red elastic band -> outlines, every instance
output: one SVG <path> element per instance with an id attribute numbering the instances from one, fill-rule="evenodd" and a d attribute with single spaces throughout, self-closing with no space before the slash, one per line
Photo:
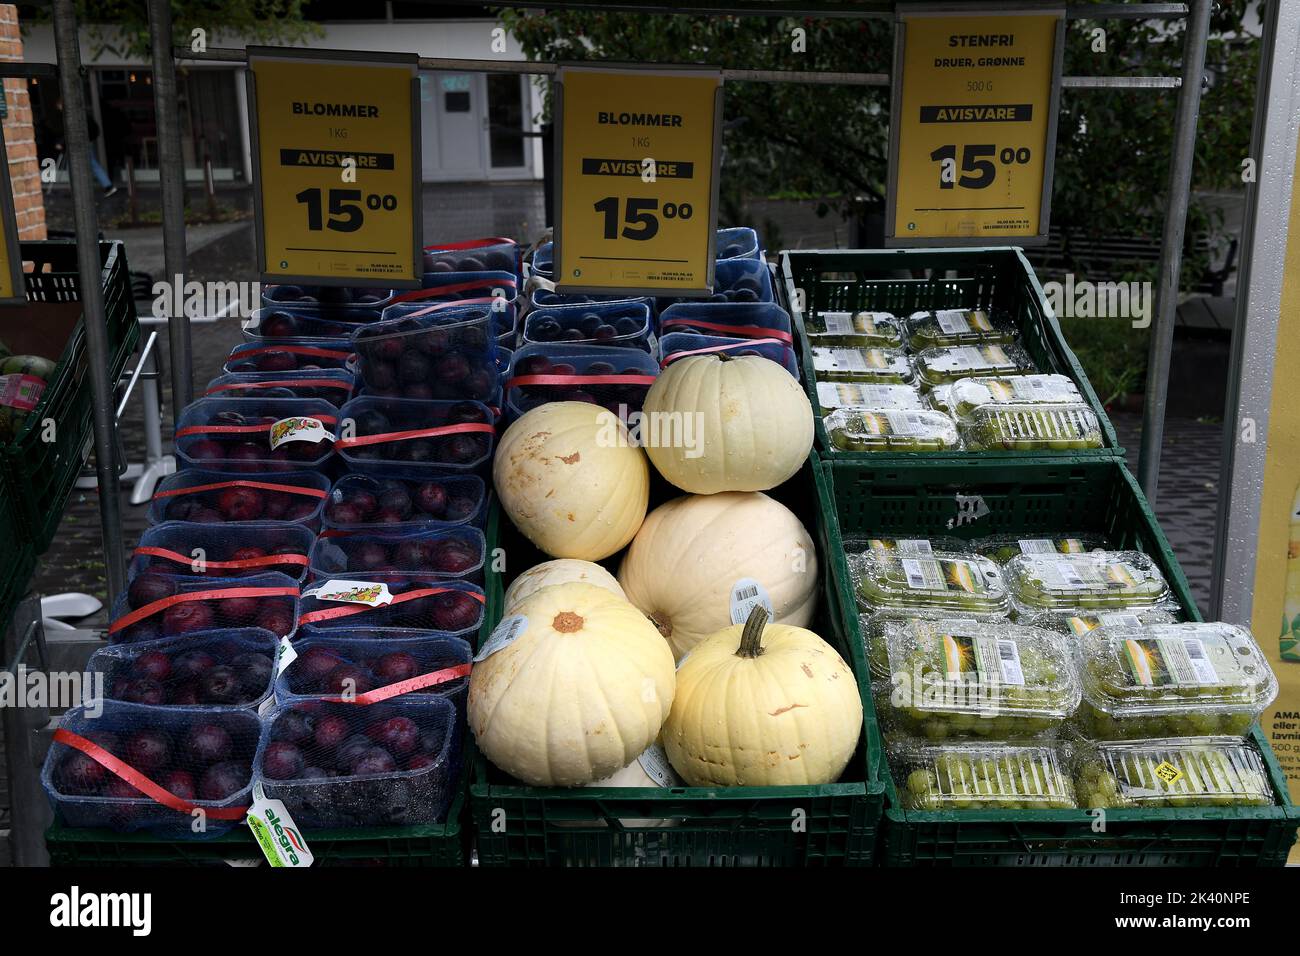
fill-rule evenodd
<path id="1" fill-rule="evenodd" d="M 325 697 L 326 701 L 366 705 L 377 703 L 391 698 L 450 681 L 468 675 L 473 664 L 465 663 L 384 686 L 349 698 L 339 697 Z"/>
<path id="2" fill-rule="evenodd" d="M 241 820 L 247 812 L 248 806 L 229 808 L 203 808 L 168 791 L 103 748 L 87 739 L 63 728 L 58 728 L 54 733 L 53 740 L 80 751 L 90 757 L 106 769 L 158 803 L 181 813 L 190 814 L 198 808 L 208 817 L 217 820 Z"/>
<path id="3" fill-rule="evenodd" d="M 682 318 L 671 318 L 661 323 L 662 329 L 677 326 L 685 326 L 708 329 L 728 334 L 752 339 L 775 338 L 790 346 L 794 343 L 791 335 L 779 329 L 771 329 L 758 326 L 748 326 L 730 325 L 723 323 L 701 321 Z"/>
<path id="4" fill-rule="evenodd" d="M 187 437 L 196 434 L 243 434 L 263 432 L 269 432 L 276 423 L 239 426 L 228 425 L 214 426 L 215 425 L 189 426 L 181 429 L 175 433 L 175 438 Z M 332 425 L 337 424 L 337 417 L 329 415 L 301 416 L 314 419 L 324 424 Z"/>
<path id="5" fill-rule="evenodd" d="M 208 388 L 205 392 L 205 396 L 232 390 L 277 388 L 275 387 L 302 387 L 335 388 L 349 391 L 353 388 L 351 384 L 334 380 L 299 379 L 245 383 L 231 383 Z"/>
<path id="6" fill-rule="evenodd" d="M 423 247 L 422 252 L 433 254 L 441 252 L 457 251 L 480 248 L 484 248 L 496 245 L 505 245 L 518 246 L 514 239 L 499 237 L 489 237 L 480 239 L 468 240 L 445 245 L 432 245 Z"/>
<path id="7" fill-rule="evenodd" d="M 664 358 L 661 363 L 661 367 L 666 367 L 669 363 L 688 356 L 713 353 L 749 347 L 761 344 L 772 344 L 780 346 L 785 345 L 778 340 L 773 338 L 747 340 L 733 344 L 721 345 L 697 349 L 676 352 Z"/>
<path id="8" fill-rule="evenodd" d="M 459 423 L 461 424 L 356 437 L 351 439 L 341 439 L 336 442 L 337 448 L 346 448 L 428 437 L 467 432 L 495 432 L 495 426 L 489 423 Z"/>
<path id="9" fill-rule="evenodd" d="M 245 480 L 234 480 L 190 487 L 170 489 L 156 492 L 153 498 L 166 498 L 186 494 L 198 493 L 235 487 L 244 487 L 302 495 L 324 499 L 329 495 L 327 490 Z"/>
<path id="10" fill-rule="evenodd" d="M 299 617 L 299 624 L 307 624 L 349 616 L 376 609 L 366 605 L 344 604 L 305 613 Z M 377 607 L 389 607 L 419 598 L 454 592 L 466 594 L 481 603 L 485 603 L 485 597 L 477 592 L 465 591 L 454 588 L 427 588 L 406 592 L 394 596 L 390 604 Z"/>
<path id="11" fill-rule="evenodd" d="M 203 591 L 197 591 L 179 594 L 152 602 L 127 614 L 110 624 L 109 633 L 115 633 L 143 619 L 177 604 L 201 600 L 219 600 L 246 597 L 266 597 L 299 596 L 298 588 L 260 587 L 238 587 Z"/>
<path id="12" fill-rule="evenodd" d="M 229 569 L 234 569 L 292 564 L 305 567 L 310 563 L 307 555 L 295 554 L 270 555 L 232 561 L 202 561 L 204 568 Z M 196 559 L 168 549 L 152 547 L 137 547 L 133 555 L 144 555 L 164 558 L 181 564 L 192 565 Z"/>
<path id="13" fill-rule="evenodd" d="M 401 317 L 407 319 L 416 318 L 434 313 L 443 310 L 483 304 L 489 304 L 508 301 L 503 296 L 492 296 L 467 299 L 461 299 L 435 303 Z"/>
<path id="14" fill-rule="evenodd" d="M 506 287 L 512 290 L 516 290 L 516 282 L 512 280 L 476 280 L 449 284 L 426 289 L 414 290 L 394 296 L 394 302 L 415 301 L 423 299 L 435 299 L 447 294 L 474 289 L 488 289 Z"/>
<path id="15" fill-rule="evenodd" d="M 245 349 L 240 349 L 230 355 L 228 361 L 235 361 L 252 356 L 270 353 L 281 352 L 319 357 L 335 358 L 345 360 L 349 358 L 352 353 L 309 346 L 299 346 L 277 345 Z"/>
<path id="16" fill-rule="evenodd" d="M 651 386 L 657 378 L 652 375 L 617 374 L 609 375 L 573 375 L 529 374 L 508 379 L 503 386 L 504 391 L 514 387 L 530 385 L 562 385 L 577 384 L 610 385 L 626 384 Z"/>

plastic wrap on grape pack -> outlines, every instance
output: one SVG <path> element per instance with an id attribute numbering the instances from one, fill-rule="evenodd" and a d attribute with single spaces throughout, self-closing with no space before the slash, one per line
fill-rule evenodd
<path id="1" fill-rule="evenodd" d="M 812 348 L 812 362 L 815 376 L 818 381 L 884 383 L 902 384 L 909 383 L 913 380 L 913 369 L 909 357 L 899 349 L 875 347 L 869 348 L 840 347 Z"/>
<path id="2" fill-rule="evenodd" d="M 1000 345 L 966 345 L 925 349 L 914 357 L 917 378 L 922 388 L 927 389 L 956 382 L 967 377 L 1004 376 L 1019 373 L 1029 373 L 1037 371 L 1027 353 L 1017 347 Z"/>
<path id="3" fill-rule="evenodd" d="M 1029 374 L 998 377 L 974 377 L 960 379 L 948 386 L 947 399 L 951 413 L 958 418 L 969 418 L 980 406 L 1012 404 L 1022 405 L 1082 403 L 1083 397 L 1074 382 L 1066 376 L 1057 374 Z"/>
<path id="4" fill-rule="evenodd" d="M 1080 637 L 1101 626 L 1110 625 L 1140 627 L 1158 624 L 1170 624 L 1178 622 L 1180 618 L 1175 606 L 1170 604 L 1167 609 L 1163 606 L 1148 608 L 1119 609 L 1106 611 L 1089 611 L 1078 609 L 1063 611 L 1051 611 L 1025 618 L 1021 622 L 1034 626 L 1047 628 Z"/>
<path id="5" fill-rule="evenodd" d="M 832 382 L 818 381 L 816 385 L 817 403 L 825 414 L 841 408 L 851 408 L 921 410 L 926 407 L 920 394 L 914 386 L 905 384 Z"/>
<path id="6" fill-rule="evenodd" d="M 901 321 L 891 313 L 880 311 L 858 311 L 854 312 L 826 310 L 809 315 L 804 325 L 810 344 L 817 347 L 838 346 L 861 348 L 879 347 L 895 349 L 902 349 L 904 345 Z"/>
<path id="7" fill-rule="evenodd" d="M 1014 324 L 1007 317 L 985 309 L 948 308 L 913 313 L 906 320 L 907 344 L 912 351 L 920 351 L 929 348 L 974 344 L 992 344 L 1007 345 L 1015 343 L 1018 337 Z"/>
<path id="8" fill-rule="evenodd" d="M 972 742 L 950 742 L 943 745 L 903 743 L 891 748 L 888 759 L 906 809 L 919 810 L 1069 809 L 1077 806 L 1067 753 L 1057 746 Z"/>
<path id="9" fill-rule="evenodd" d="M 976 552 L 1003 564 L 1021 554 L 1073 554 L 1106 549 L 1109 543 L 1104 535 L 1094 532 L 1055 532 L 1034 536 L 1030 533 L 990 535 L 973 541 Z"/>
<path id="10" fill-rule="evenodd" d="M 1030 616 L 1045 610 L 1093 609 L 1098 610 L 1155 606 L 1169 600 L 1169 588 L 1161 571 L 1147 555 L 1136 551 L 1090 551 L 1082 554 L 1023 553 L 1006 562 L 1005 573 L 1018 616 Z"/>
<path id="11" fill-rule="evenodd" d="M 859 602 L 868 612 L 892 608 L 924 607 L 945 609 L 961 614 L 972 613 L 1004 617 L 1009 607 L 1008 595 L 1001 568 L 994 562 L 984 557 L 936 552 L 930 555 L 912 555 L 871 551 L 849 561 L 850 574 L 855 578 Z"/>
<path id="12" fill-rule="evenodd" d="M 959 448 L 959 436 L 955 425 L 949 417 L 938 412 L 919 410 L 845 407 L 837 409 L 825 417 L 824 423 L 833 445 L 840 450 L 872 452 L 883 451 L 944 451 Z"/>
<path id="13" fill-rule="evenodd" d="M 1223 623 L 1176 623 L 1145 626 L 1108 625 L 1094 629 L 1079 639 L 1076 653 L 1083 686 L 1084 702 L 1080 710 L 1080 723 L 1086 735 L 1099 739 L 1135 739 L 1152 737 L 1221 735 L 1244 736 L 1277 695 L 1277 678 L 1248 629 Z"/>
<path id="14" fill-rule="evenodd" d="M 1076 788 L 1082 805 L 1089 808 L 1123 807 L 1130 808 L 1217 806 L 1267 806 L 1276 802 L 1262 757 L 1252 743 L 1233 737 L 1202 737 L 1100 743 L 1076 747 Z"/>
<path id="15" fill-rule="evenodd" d="M 960 419 L 961 432 L 969 451 L 1000 451 L 1081 450 L 1103 447 L 1103 438 L 1097 417 L 1087 405 L 1075 403 L 1041 405 L 1023 404 L 985 405 L 974 409 L 969 418 Z"/>

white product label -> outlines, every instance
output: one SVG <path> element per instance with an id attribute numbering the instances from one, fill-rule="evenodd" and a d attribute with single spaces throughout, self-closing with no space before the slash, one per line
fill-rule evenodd
<path id="1" fill-rule="evenodd" d="M 1136 614 L 1125 612 L 1104 612 L 1096 615 L 1096 619 L 1100 625 L 1136 628 L 1141 626 L 1140 617 Z"/>
<path id="2" fill-rule="evenodd" d="M 821 316 L 827 333 L 842 334 L 848 334 L 854 332 L 851 313 L 843 311 L 823 312 Z"/>
<path id="3" fill-rule="evenodd" d="M 297 652 L 288 638 L 283 636 L 278 646 L 276 666 L 276 672 L 277 676 L 283 673 L 298 656 Z"/>
<path id="4" fill-rule="evenodd" d="M 998 639 L 992 642 L 996 645 L 996 660 L 1002 683 L 1019 686 L 1023 686 L 1025 682 L 1017 644 L 1012 640 Z"/>
<path id="5" fill-rule="evenodd" d="M 257 712 L 259 717 L 264 718 L 276 707 L 277 701 L 275 696 L 271 695 L 259 705 Z"/>
<path id="6" fill-rule="evenodd" d="M 304 592 L 302 597 L 313 597 L 321 601 L 361 604 L 371 607 L 376 607 L 391 604 L 393 597 L 385 583 L 333 579 L 318 587 Z"/>
<path id="7" fill-rule="evenodd" d="M 1123 648 L 1127 665 L 1136 683 L 1143 686 L 1215 685 L 1219 682 L 1217 672 L 1205 652 L 1204 644 L 1199 639 L 1175 637 L 1131 638 L 1124 642 Z"/>
<path id="8" fill-rule="evenodd" d="M 1087 583 L 1077 567 L 1071 562 L 1060 561 L 1053 563 L 1056 575 L 1062 587 L 1077 590 L 1087 587 Z"/>
<path id="9" fill-rule="evenodd" d="M 677 784 L 677 778 L 663 748 L 657 743 L 652 743 L 638 758 L 638 762 L 645 773 L 660 787 L 671 787 Z"/>
<path id="10" fill-rule="evenodd" d="M 915 389 L 906 385 L 871 383 L 851 383 L 817 382 L 818 403 L 823 409 L 830 410 L 843 407 L 894 408 L 921 409 L 921 400 Z"/>
<path id="11" fill-rule="evenodd" d="M 744 625 L 754 607 L 762 606 L 768 614 L 768 622 L 775 621 L 774 610 L 769 595 L 761 583 L 751 578 L 741 578 L 732 585 L 729 602 L 730 619 L 734 625 Z"/>
<path id="12" fill-rule="evenodd" d="M 948 335 L 964 334 L 970 332 L 970 324 L 967 317 L 967 313 L 963 310 L 940 310 L 935 313 L 935 317 L 942 331 Z"/>
<path id="13" fill-rule="evenodd" d="M 319 419 L 308 417 L 291 417 L 275 422 L 270 428 L 269 446 L 273 450 L 291 442 L 300 442 L 315 443 L 325 440 L 334 442 L 334 436 Z"/>
<path id="14" fill-rule="evenodd" d="M 930 559 L 902 558 L 901 563 L 906 579 L 908 588 L 918 590 L 945 590 L 942 571 L 938 561 Z"/>
<path id="15" fill-rule="evenodd" d="M 1053 402 L 1079 400 L 1080 394 L 1077 389 L 1068 379 L 1052 375 L 1028 375 L 1014 377 L 1004 380 L 1010 387 L 1012 395 L 1017 399 L 1038 402 Z"/>
<path id="16" fill-rule="evenodd" d="M 925 539 L 896 539 L 895 546 L 900 553 L 911 554 L 923 554 L 928 555 L 933 553 L 933 549 L 930 541 Z"/>
<path id="17" fill-rule="evenodd" d="M 478 663 L 495 653 L 506 648 L 520 638 L 526 630 L 528 623 L 527 617 L 522 615 L 515 615 L 502 619 L 474 657 L 473 662 Z"/>
<path id="18" fill-rule="evenodd" d="M 919 413 L 903 411 L 886 411 L 885 415 L 889 423 L 892 434 L 902 437 L 912 437 L 925 434 L 926 430 L 926 421 Z"/>
<path id="19" fill-rule="evenodd" d="M 302 868 L 311 866 L 314 859 L 300 830 L 281 801 L 267 799 L 260 781 L 253 786 L 253 802 L 248 811 L 246 820 L 271 867 Z"/>
<path id="20" fill-rule="evenodd" d="M 964 368 L 975 369 L 990 368 L 994 365 L 987 360 L 979 348 L 971 345 L 952 349 L 948 353 L 946 367 L 952 369 Z"/>
<path id="21" fill-rule="evenodd" d="M 867 371 L 869 366 L 867 351 L 854 349 L 839 349 L 832 352 L 832 362 L 836 368 L 851 371 Z"/>
<path id="22" fill-rule="evenodd" d="M 1022 553 L 1026 554 L 1041 553 L 1055 553 L 1056 549 L 1054 543 L 1049 539 L 1019 539 L 1018 543 Z"/>

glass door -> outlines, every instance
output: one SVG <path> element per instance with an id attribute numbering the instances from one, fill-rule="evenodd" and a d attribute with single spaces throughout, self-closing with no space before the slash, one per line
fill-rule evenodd
<path id="1" fill-rule="evenodd" d="M 526 129 L 531 126 L 528 110 L 528 76 L 493 73 L 485 76 L 488 110 L 486 129 L 487 152 L 490 158 L 489 176 L 494 179 L 525 178 L 531 173 L 532 138 L 524 135 Z"/>

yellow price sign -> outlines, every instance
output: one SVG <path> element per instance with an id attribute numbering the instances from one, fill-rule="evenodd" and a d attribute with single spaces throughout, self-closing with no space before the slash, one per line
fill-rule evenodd
<path id="1" fill-rule="evenodd" d="M 21 251 L 18 236 L 8 162 L 3 136 L 0 136 L 0 231 L 0 304 L 19 304 L 27 302 L 22 268 Z"/>
<path id="2" fill-rule="evenodd" d="M 1063 11 L 1018 15 L 989 12 L 971 16 L 912 12 L 900 15 L 898 50 L 895 59 L 894 113 L 891 125 L 891 164 L 887 206 L 887 238 L 890 245 L 926 245 L 979 244 L 998 237 L 1045 241 L 1047 237 L 1064 31 Z"/>
<path id="3" fill-rule="evenodd" d="M 250 48 L 248 78 L 252 120 L 259 263 L 263 281 L 410 288 L 419 288 L 421 224 L 418 58 L 414 56 Z"/>
<path id="4" fill-rule="evenodd" d="M 559 71 L 556 99 L 558 213 L 555 232 L 555 278 L 560 292 L 707 295 L 713 286 L 722 85 L 721 72 L 690 69 L 661 71 L 564 68 Z"/>

